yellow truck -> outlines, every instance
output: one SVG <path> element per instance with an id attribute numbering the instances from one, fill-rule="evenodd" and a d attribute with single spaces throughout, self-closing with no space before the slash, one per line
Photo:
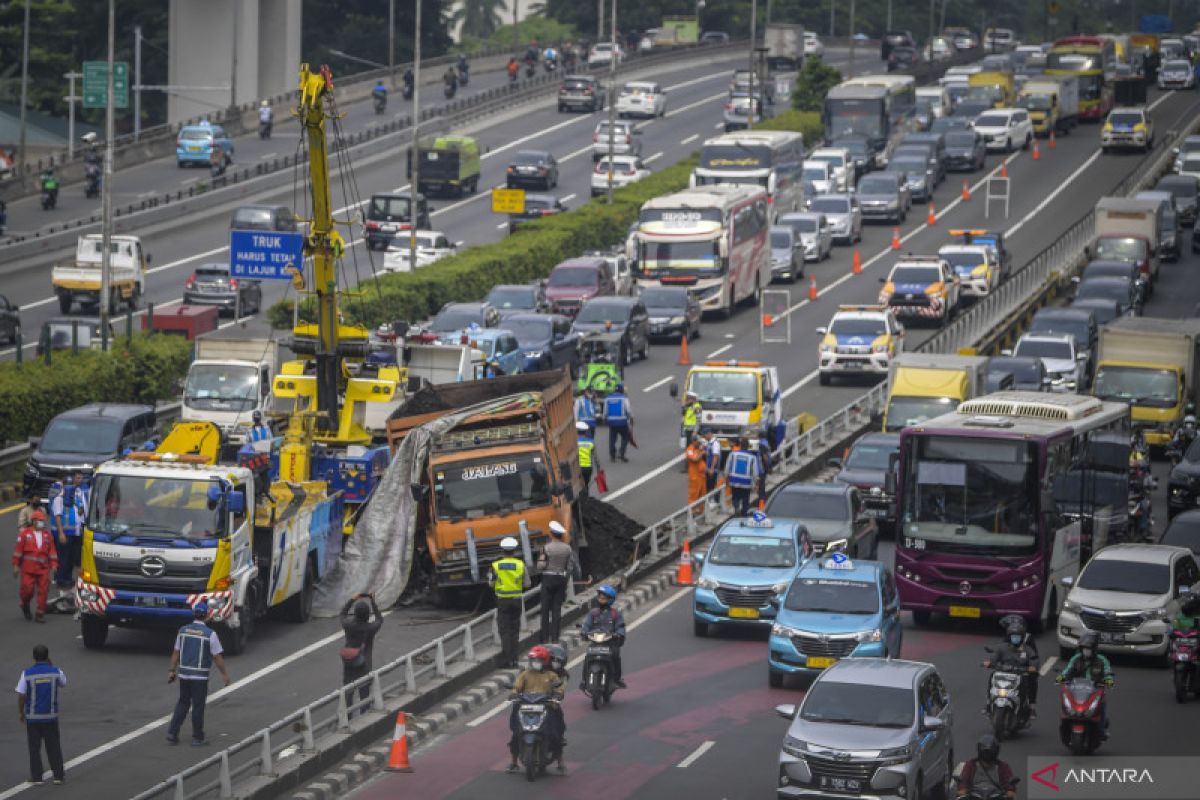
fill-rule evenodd
<path id="1" fill-rule="evenodd" d="M 987 372 L 987 357 L 917 353 L 903 353 L 893 357 L 889 379 L 889 394 L 883 417 L 883 431 L 893 432 L 954 410 L 960 403 L 977 395 L 984 385 Z"/>
<path id="2" fill-rule="evenodd" d="M 1036 135 L 1046 137 L 1053 131 L 1059 134 L 1067 133 L 1078 123 L 1079 101 L 1079 88 L 1078 77 L 1073 75 L 1040 75 L 1028 79 L 1019 91 L 1016 106 L 1027 109 Z"/>
<path id="3" fill-rule="evenodd" d="M 88 234 L 78 238 L 76 255 L 73 264 L 54 265 L 51 272 L 52 285 L 59 304 L 60 312 L 65 314 L 70 312 L 75 301 L 93 311 L 99 308 L 101 300 L 101 276 L 103 244 L 101 234 Z M 130 308 L 136 308 L 144 291 L 146 270 L 151 260 L 137 236 L 113 235 L 110 239 L 110 285 L 108 303 L 109 314 L 116 313 L 119 304 L 123 302 Z"/>
<path id="4" fill-rule="evenodd" d="M 990 102 L 994 108 L 1004 108 L 1013 106 L 1015 99 L 1015 86 L 1013 74 L 1007 72 L 993 71 L 982 71 L 969 76 L 966 99 Z"/>

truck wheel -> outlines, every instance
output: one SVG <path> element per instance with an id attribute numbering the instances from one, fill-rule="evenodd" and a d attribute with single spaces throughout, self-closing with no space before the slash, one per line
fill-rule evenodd
<path id="1" fill-rule="evenodd" d="M 819 372 L 819 384 L 822 386 L 829 386 L 831 383 L 832 374 L 825 372 Z"/>
<path id="2" fill-rule="evenodd" d="M 58 304 L 60 309 L 60 313 L 66 314 L 70 312 L 73 304 L 71 295 L 68 293 L 60 293 L 58 296 Z"/>
<path id="3" fill-rule="evenodd" d="M 224 625 L 217 630 L 224 649 L 232 655 L 240 655 L 245 651 L 246 645 L 252 634 L 254 625 L 257 606 L 257 591 L 256 584 L 252 583 L 247 590 L 244 602 L 239 613 L 239 618 L 240 625 L 235 628 L 230 626 Z"/>
<path id="4" fill-rule="evenodd" d="M 140 287 L 135 285 L 133 289 L 127 304 L 129 310 L 138 310 L 140 303 Z"/>
<path id="5" fill-rule="evenodd" d="M 85 647 L 89 649 L 101 649 L 105 644 L 109 626 L 108 622 L 103 619 L 89 615 L 83 615 L 81 619 L 81 632 Z"/>
<path id="6" fill-rule="evenodd" d="M 315 578 L 315 573 L 311 560 L 306 566 L 303 584 L 301 590 L 286 602 L 285 611 L 286 618 L 290 621 L 296 623 L 303 623 L 308 621 L 311 615 L 313 601 Z"/>

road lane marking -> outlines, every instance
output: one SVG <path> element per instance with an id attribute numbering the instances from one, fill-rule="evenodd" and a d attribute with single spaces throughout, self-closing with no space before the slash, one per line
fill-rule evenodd
<path id="1" fill-rule="evenodd" d="M 708 354 L 706 358 L 712 359 L 732 349 L 733 345 L 732 343 L 727 344 Z"/>
<path id="2" fill-rule="evenodd" d="M 677 768 L 685 769 L 696 761 L 715 745 L 715 742 L 711 740 L 706 740 L 697 747 L 692 753 L 677 764 Z"/>
<path id="3" fill-rule="evenodd" d="M 577 197 L 577 193 L 572 193 L 559 199 L 564 203 L 571 201 Z"/>
<path id="4" fill-rule="evenodd" d="M 8 514 L 21 508 L 27 504 L 22 502 L 2 509 L 0 509 L 0 515 Z"/>
<path id="5" fill-rule="evenodd" d="M 1044 677 L 1054 668 L 1058 660 L 1058 656 L 1049 656 L 1043 664 L 1039 671 L 1039 674 Z"/>
<path id="6" fill-rule="evenodd" d="M 643 164 L 649 164 L 662 157 L 665 154 L 661 151 L 648 157 L 643 160 Z"/>
<path id="7" fill-rule="evenodd" d="M 496 226 L 497 229 L 503 229 L 507 227 L 509 223 L 505 222 L 501 223 Z"/>
<path id="8" fill-rule="evenodd" d="M 648 393 L 672 380 L 674 376 L 667 376 L 641 390 L 645 393 Z M 4 513 L 4 511 L 0 511 L 0 513 Z M 14 506 L 15 508 L 19 506 Z"/>
<path id="9" fill-rule="evenodd" d="M 697 140 L 700 136 L 697 134 L 693 134 L 680 141 L 680 145 L 685 145 Z"/>

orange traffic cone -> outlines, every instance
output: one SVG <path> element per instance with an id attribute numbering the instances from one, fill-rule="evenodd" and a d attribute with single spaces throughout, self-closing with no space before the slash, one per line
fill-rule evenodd
<path id="1" fill-rule="evenodd" d="M 765 498 L 760 497 L 757 508 L 760 512 L 765 510 L 766 505 Z"/>
<path id="2" fill-rule="evenodd" d="M 934 226 L 937 220 L 935 205 L 931 199 L 928 204 L 927 225 Z"/>
<path id="3" fill-rule="evenodd" d="M 962 185 L 962 192 L 961 197 L 963 202 L 966 202 L 970 200 L 970 188 L 968 179 L 964 178 Z"/>
<path id="4" fill-rule="evenodd" d="M 688 344 L 688 338 L 686 330 L 681 336 L 679 358 L 677 363 L 680 365 L 691 365 Z"/>
<path id="5" fill-rule="evenodd" d="M 1036 137 L 1033 142 L 1032 156 L 1032 160 L 1037 161 L 1041 158 L 1039 145 Z"/>
<path id="6" fill-rule="evenodd" d="M 899 231 L 899 227 L 893 227 L 893 235 L 891 243 L 891 248 L 896 251 L 900 250 L 901 246 L 900 236 Z"/>
<path id="7" fill-rule="evenodd" d="M 861 255 L 859 249 L 855 248 L 853 255 L 853 263 L 852 270 L 853 274 L 861 274 L 862 270 L 862 264 Z"/>
<path id="8" fill-rule="evenodd" d="M 397 715 L 396 723 L 386 771 L 413 773 L 409 762 L 405 712 L 401 711 Z"/>
<path id="9" fill-rule="evenodd" d="M 1000 171 L 1000 177 L 1006 178 L 1009 177 L 1008 174 L 1006 162 L 1002 161 Z"/>
<path id="10" fill-rule="evenodd" d="M 762 319 L 763 327 L 772 327 L 774 323 L 774 319 L 772 315 L 768 313 L 763 313 Z"/>
<path id="11" fill-rule="evenodd" d="M 1056 149 L 1056 139 L 1055 130 L 1051 129 L 1049 134 L 1048 145 L 1049 149 Z"/>
<path id="12" fill-rule="evenodd" d="M 818 296 L 818 291 L 816 283 L 815 277 L 810 277 L 810 285 L 808 293 L 808 299 L 811 301 L 815 301 Z"/>
<path id="13" fill-rule="evenodd" d="M 689 541 L 685 539 L 683 543 L 675 584 L 679 586 L 689 586 L 693 584 L 692 565 L 692 559 Z"/>

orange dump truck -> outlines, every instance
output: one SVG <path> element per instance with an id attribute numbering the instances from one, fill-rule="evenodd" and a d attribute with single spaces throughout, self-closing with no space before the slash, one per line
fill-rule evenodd
<path id="1" fill-rule="evenodd" d="M 578 462 L 571 382 L 565 372 L 538 372 L 424 387 L 407 400 L 388 419 L 387 435 L 394 454 L 411 431 L 452 414 L 460 418 L 450 427 L 433 433 L 425 463 L 413 477 L 414 493 L 419 497 L 417 548 L 426 557 L 435 592 L 442 597 L 449 590 L 486 583 L 489 564 L 500 556 L 500 540 L 510 535 L 520 540 L 526 561 L 550 539 L 549 524 L 558 520 L 570 534 L 576 530 L 574 508 L 583 486 Z M 571 536 L 573 547 L 585 544 Z"/>

